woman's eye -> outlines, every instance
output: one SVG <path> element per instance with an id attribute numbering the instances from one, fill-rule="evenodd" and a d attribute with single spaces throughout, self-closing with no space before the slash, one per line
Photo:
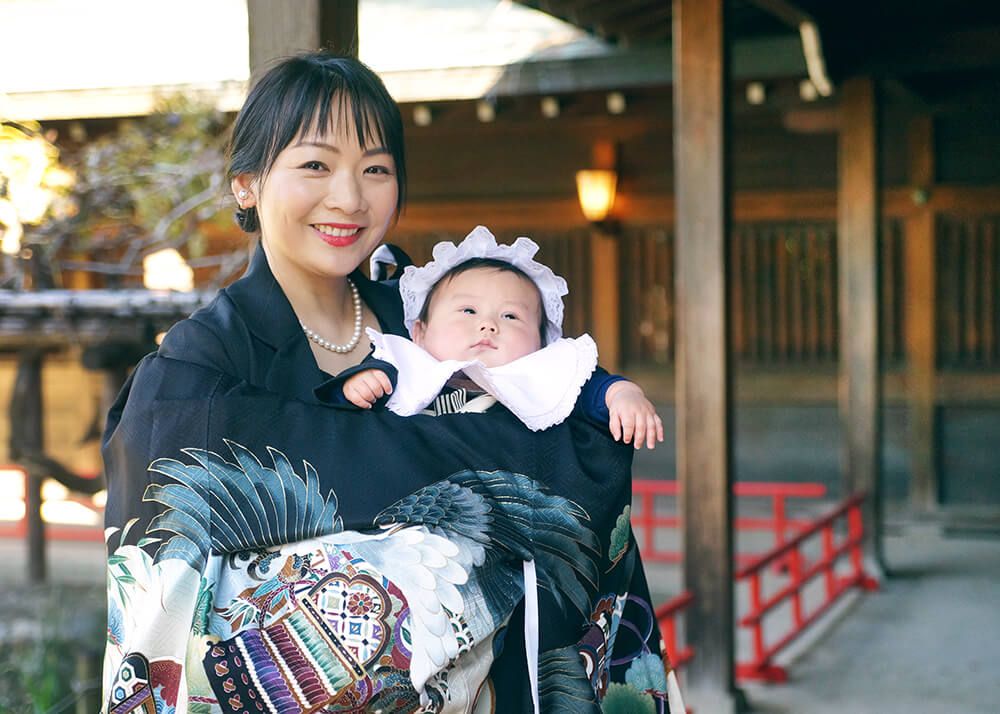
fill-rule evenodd
<path id="1" fill-rule="evenodd" d="M 365 173 L 369 174 L 384 175 L 390 175 L 391 173 L 388 167 L 379 165 L 377 166 L 370 166 L 365 169 Z"/>
<path id="2" fill-rule="evenodd" d="M 317 161 L 310 161 L 303 164 L 302 168 L 313 171 L 320 171 L 326 169 L 325 165 L 321 162 Z"/>

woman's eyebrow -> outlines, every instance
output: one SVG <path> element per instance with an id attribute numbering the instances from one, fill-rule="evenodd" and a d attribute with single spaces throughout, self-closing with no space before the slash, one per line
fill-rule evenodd
<path id="1" fill-rule="evenodd" d="M 333 152 L 340 153 L 340 150 L 335 146 L 326 142 L 318 141 L 301 140 L 295 144 L 296 147 L 303 146 L 308 146 L 325 149 Z"/>
<path id="2" fill-rule="evenodd" d="M 308 146 L 324 149 L 336 153 L 341 153 L 339 148 L 331 144 L 321 141 L 314 141 L 306 140 L 295 143 L 295 147 Z M 389 150 L 385 147 L 381 146 L 367 148 L 363 153 L 364 156 L 380 155 L 389 154 Z"/>

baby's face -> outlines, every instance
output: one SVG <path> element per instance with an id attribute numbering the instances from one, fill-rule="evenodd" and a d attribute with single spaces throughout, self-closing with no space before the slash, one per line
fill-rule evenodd
<path id="1" fill-rule="evenodd" d="M 532 282 L 514 273 L 485 267 L 472 269 L 454 276 L 437 288 L 431 300 L 426 323 L 417 321 L 414 327 L 414 341 L 438 360 L 479 360 L 488 368 L 506 364 L 541 348 L 540 325 L 542 311 L 538 290 Z"/>

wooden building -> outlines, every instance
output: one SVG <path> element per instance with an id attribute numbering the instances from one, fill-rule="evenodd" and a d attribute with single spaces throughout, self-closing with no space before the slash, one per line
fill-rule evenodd
<path id="1" fill-rule="evenodd" d="M 1000 458 L 993 447 L 1000 417 L 1000 8 L 985 2 L 823 2 L 819 0 L 522 1 L 614 42 L 617 50 L 596 58 L 534 60 L 506 68 L 483 97 L 403 100 L 410 174 L 409 206 L 391 237 L 422 261 L 439 239 L 459 239 L 479 223 L 506 239 L 528 234 L 542 245 L 542 257 L 570 281 L 567 333 L 588 331 L 597 336 L 604 362 L 639 380 L 675 419 L 669 447 L 637 461 L 642 475 L 681 479 L 689 527 L 687 581 L 699 597 L 688 631 L 702 654 L 688 681 L 732 705 L 731 516 L 730 487 L 733 479 L 822 480 L 842 492 L 869 491 L 869 532 L 877 534 L 884 499 L 939 520 L 996 524 L 1000 510 Z M 292 20 L 285 3 L 250 0 L 251 63 L 322 43 L 343 49 L 357 46 L 357 2 L 304 2 Z M 574 175 L 591 167 L 617 171 L 617 196 L 609 219 L 595 226 L 580 213 Z M 869 553 L 878 561 L 877 538 Z"/>

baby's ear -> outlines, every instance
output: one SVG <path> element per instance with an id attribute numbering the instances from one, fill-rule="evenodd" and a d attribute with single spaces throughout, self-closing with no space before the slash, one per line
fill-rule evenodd
<path id="1" fill-rule="evenodd" d="M 426 329 L 425 323 L 418 319 L 414 323 L 412 331 L 412 338 L 414 343 L 421 347 L 424 347 L 424 340 Z"/>

